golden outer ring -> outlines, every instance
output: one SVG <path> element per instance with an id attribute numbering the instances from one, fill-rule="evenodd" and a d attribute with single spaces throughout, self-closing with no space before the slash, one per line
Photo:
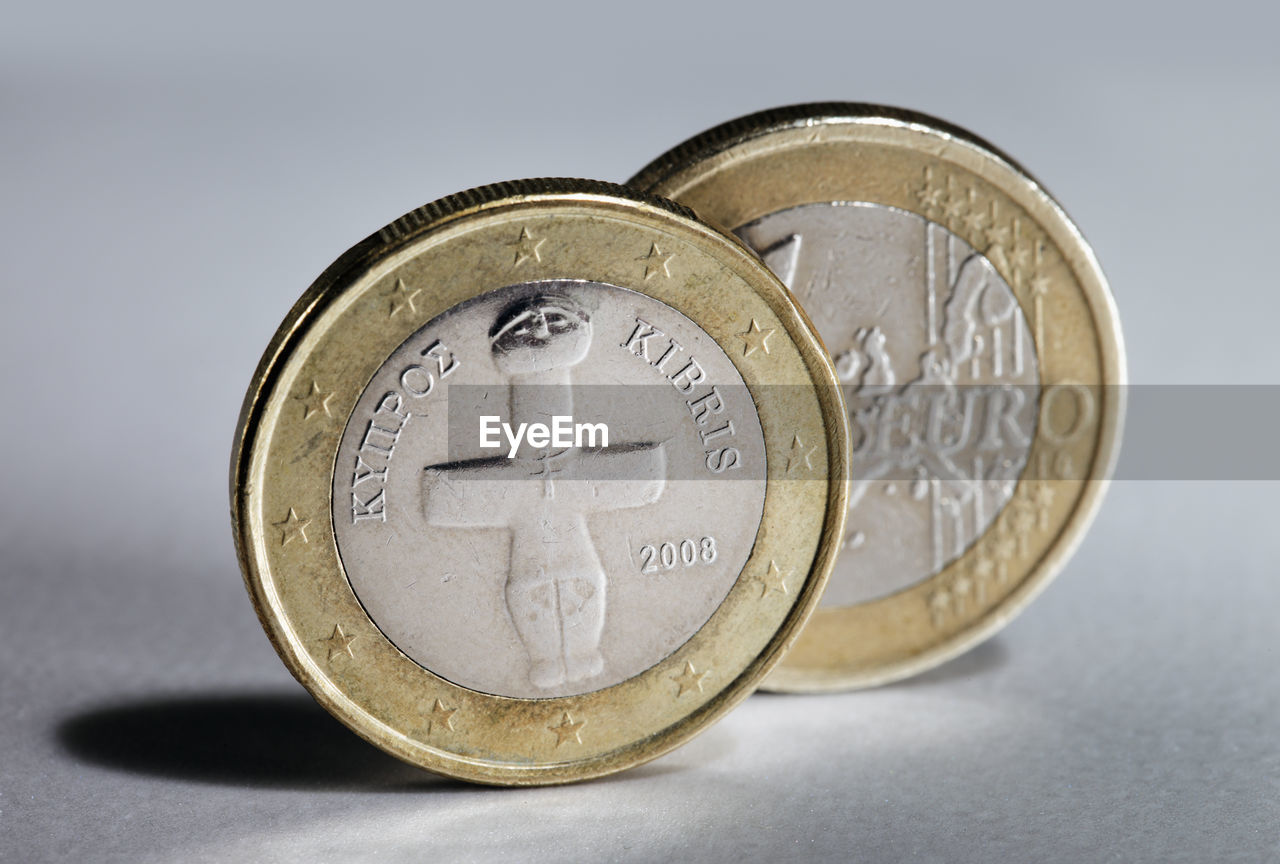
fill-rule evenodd
<path id="1" fill-rule="evenodd" d="M 349 250 L 312 285 L 281 324 L 259 364 L 241 410 L 230 474 L 233 534 L 245 582 L 265 631 L 291 672 L 321 704 L 359 735 L 405 761 L 457 778 L 495 784 L 558 784 L 608 774 L 657 757 L 687 740 L 745 698 L 781 657 L 819 601 L 842 532 L 847 501 L 848 428 L 834 369 L 808 321 L 773 275 L 739 243 L 696 220 L 683 207 L 610 184 L 568 180 L 533 180 L 485 187 L 435 202 L 398 220 Z M 438 677 L 401 654 L 368 618 L 351 589 L 337 552 L 331 516 L 332 473 L 343 428 L 368 381 L 393 350 L 428 321 L 460 302 L 507 284 L 544 279 L 592 280 L 629 288 L 668 304 L 699 324 L 728 353 L 756 401 L 765 437 L 767 472 L 764 516 L 747 564 L 722 604 L 697 634 L 656 666 L 620 684 L 577 697 L 517 700 L 473 691 Z M 801 480 L 786 474 L 786 456 L 796 432 L 817 443 L 812 472 Z M 753 318 L 762 329 L 776 329 L 768 350 L 747 354 L 739 335 Z M 655 241 L 669 256 L 668 275 L 646 274 L 645 255 Z M 763 588 L 771 563 L 792 576 L 786 592 Z M 423 289 L 410 309 L 394 294 L 402 277 Z M 542 240 L 537 255 L 512 255 L 523 230 Z M 328 400 L 304 405 L 315 381 Z M 676 681 L 691 668 L 701 678 Z"/>
<path id="2" fill-rule="evenodd" d="M 880 600 L 847 607 L 819 609 L 787 657 L 762 685 L 765 689 L 807 692 L 875 686 L 916 675 L 960 654 L 994 634 L 1035 598 L 1069 559 L 1099 507 L 1119 451 L 1124 409 L 1125 359 L 1117 313 L 1105 277 L 1081 232 L 1047 191 L 1017 163 L 980 138 L 936 118 L 900 109 L 853 103 L 821 103 L 776 109 L 730 121 L 676 146 L 627 181 L 635 188 L 679 200 L 711 223 L 731 229 L 776 211 L 809 203 L 863 201 L 897 207 L 940 223 L 987 255 L 1013 290 L 1029 321 L 1035 319 L 1037 301 L 1046 326 L 1035 336 L 1043 388 L 1080 386 L 1095 400 L 1093 421 L 1082 437 L 1059 447 L 1047 434 L 1042 414 L 1028 464 L 1051 466 L 1033 482 L 1025 471 L 1011 503 L 977 543 L 933 578 Z M 996 255 L 977 225 L 985 207 L 1007 227 L 1016 221 L 1019 238 L 1042 255 L 1030 271 Z"/>

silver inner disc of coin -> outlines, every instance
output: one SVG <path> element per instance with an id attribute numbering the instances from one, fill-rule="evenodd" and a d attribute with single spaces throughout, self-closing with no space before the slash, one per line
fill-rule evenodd
<path id="1" fill-rule="evenodd" d="M 519 284 L 489 292 L 447 311 L 418 330 L 383 363 L 363 392 L 340 440 L 333 485 L 333 516 L 338 550 L 352 588 L 374 623 L 408 657 L 448 681 L 485 693 L 526 698 L 572 696 L 621 683 L 665 659 L 703 626 L 727 595 L 747 561 L 760 525 L 765 494 L 764 439 L 755 405 L 733 363 L 706 332 L 667 304 L 633 291 L 602 283 L 562 280 Z M 572 426 L 606 424 L 609 445 L 593 433 L 556 442 L 525 440 L 513 455 L 507 432 L 497 432 L 499 448 L 481 447 L 483 417 L 491 431 L 572 418 Z"/>
<path id="2" fill-rule="evenodd" d="M 943 226 L 901 209 L 863 202 L 833 202 L 802 205 L 770 214 L 737 229 L 736 233 L 760 255 L 802 303 L 833 356 L 850 408 L 854 445 L 849 521 L 840 556 L 824 596 L 823 606 L 846 606 L 886 597 L 936 575 L 980 538 L 1010 499 L 1026 464 L 1034 432 L 1039 398 L 1038 362 L 1031 330 L 1012 290 L 986 257 Z"/>

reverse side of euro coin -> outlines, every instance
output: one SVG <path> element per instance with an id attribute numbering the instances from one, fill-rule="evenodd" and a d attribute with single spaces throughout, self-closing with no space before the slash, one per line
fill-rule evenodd
<path id="1" fill-rule="evenodd" d="M 297 305 L 269 348 L 246 400 L 233 470 L 233 518 L 247 584 L 270 636 L 287 665 L 321 703 L 362 736 L 407 761 L 467 780 L 517 784 L 568 782 L 623 769 L 675 747 L 743 699 L 780 657 L 817 604 L 844 528 L 847 430 L 834 370 L 812 331 L 774 276 L 742 247 L 669 202 L 586 181 L 528 181 L 466 192 L 405 216 L 342 257 Z"/>
<path id="2" fill-rule="evenodd" d="M 765 687 L 789 690 L 843 689 L 885 683 L 926 670 L 988 637 L 1031 600 L 1062 566 L 1095 513 L 1117 452 L 1123 411 L 1124 360 L 1119 325 L 1107 284 L 1086 242 L 1053 199 L 1015 163 L 969 133 L 929 117 L 875 105 L 821 104 L 779 109 L 729 122 L 674 148 L 630 181 L 636 188 L 672 197 L 740 236 L 774 270 L 806 309 L 830 351 L 846 395 L 854 443 L 849 520 L 823 607 Z"/>

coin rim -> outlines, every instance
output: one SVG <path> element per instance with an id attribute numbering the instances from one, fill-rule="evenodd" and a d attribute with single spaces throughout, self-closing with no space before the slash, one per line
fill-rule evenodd
<path id="1" fill-rule="evenodd" d="M 1031 603 L 1059 573 L 1078 546 L 1099 509 L 1119 455 L 1124 421 L 1127 377 L 1125 351 L 1114 297 L 1094 253 L 1083 234 L 1041 182 L 1009 155 L 968 130 L 921 112 L 869 103 L 823 102 L 793 105 L 763 111 L 727 121 L 676 145 L 641 169 L 626 183 L 641 191 L 680 199 L 685 189 L 704 181 L 728 160 L 749 160 L 766 151 L 777 137 L 801 129 L 812 129 L 818 141 L 853 140 L 864 130 L 894 130 L 921 135 L 934 143 L 936 157 L 952 146 L 975 156 L 983 171 L 965 163 L 962 168 L 989 182 L 1017 203 L 1052 237 L 1058 229 L 1070 242 L 1060 248 L 1092 315 L 1105 400 L 1101 404 L 1097 447 L 1086 485 L 1060 532 L 1015 589 L 973 621 L 919 653 L 872 664 L 820 668 L 797 666 L 787 657 L 762 684 L 760 689 L 785 692 L 823 692 L 873 687 L 912 677 L 946 662 L 991 637 Z M 797 197 L 779 210 L 814 202 L 807 176 L 797 184 Z M 696 209 L 700 217 L 730 232 L 737 226 L 724 225 L 704 207 Z M 838 615 L 844 607 L 819 610 L 815 616 L 826 621 Z M 943 574 L 971 554 L 976 542 L 960 558 L 942 570 Z M 840 165 L 840 172 L 858 171 L 857 165 Z M 753 213 L 746 223 L 768 214 Z"/>
<path id="2" fill-rule="evenodd" d="M 656 758 L 700 732 L 748 695 L 781 657 L 816 607 L 834 562 L 847 508 L 848 429 L 840 389 L 827 353 L 808 320 L 774 276 L 740 243 L 697 220 L 686 207 L 611 184 L 552 177 L 480 187 L 418 208 L 352 247 L 324 272 L 291 309 L 262 356 L 240 411 L 229 476 L 233 535 L 244 580 L 265 631 L 288 669 L 323 706 L 365 739 L 404 760 L 445 775 L 478 782 L 517 785 L 565 783 L 611 773 Z M 404 727 L 389 735 L 387 724 L 364 711 L 359 700 L 342 691 L 305 650 L 275 596 L 271 560 L 259 548 L 268 524 L 260 513 L 265 486 L 271 483 L 270 465 L 255 470 L 255 453 L 267 451 L 274 435 L 282 434 L 279 405 L 291 396 L 280 383 L 286 369 L 299 367 L 316 328 L 325 326 L 325 313 L 380 265 L 463 220 L 520 212 L 538 213 L 555 207 L 598 208 L 615 218 L 624 213 L 635 223 L 681 234 L 737 273 L 781 322 L 798 354 L 798 368 L 814 386 L 828 457 L 826 477 L 813 500 L 822 507 L 823 521 L 807 579 L 762 652 L 735 678 L 677 722 L 599 756 L 534 765 L 487 762 L 483 756 L 438 751 L 435 744 L 409 747 Z M 745 369 L 730 347 L 716 340 L 742 373 Z M 729 594 L 746 590 L 745 569 Z M 330 520 L 324 539 L 336 547 Z M 548 700 L 513 700 L 531 702 L 564 702 L 577 696 Z M 642 285 L 628 285 L 646 296 L 655 296 Z M 661 663 L 632 679 L 655 675 Z M 773 464 L 778 454 L 769 448 L 766 461 Z M 331 475 L 321 481 L 331 495 Z M 564 273 L 559 278 L 582 278 L 582 274 Z M 756 368 L 754 378 L 769 378 Z M 346 573 L 338 574 L 349 591 Z M 483 698 L 512 699 L 478 693 Z M 765 488 L 775 482 L 772 470 Z"/>

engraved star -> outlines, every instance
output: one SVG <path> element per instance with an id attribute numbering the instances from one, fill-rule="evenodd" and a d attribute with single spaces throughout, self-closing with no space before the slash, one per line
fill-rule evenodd
<path id="1" fill-rule="evenodd" d="M 343 654 L 349 657 L 355 657 L 350 644 L 358 637 L 351 635 L 346 635 L 340 625 L 335 625 L 333 634 L 329 637 L 320 641 L 326 644 L 328 648 L 328 659 L 332 660 L 336 655 Z"/>
<path id="2" fill-rule="evenodd" d="M 569 713 L 565 711 L 560 726 L 548 726 L 548 730 L 557 735 L 556 748 L 568 741 L 572 741 L 581 744 L 580 731 L 586 724 L 586 720 L 574 721 Z"/>
<path id="3" fill-rule="evenodd" d="M 700 694 L 703 690 L 702 683 L 711 670 L 697 672 L 691 662 L 686 662 L 683 672 L 675 676 L 671 676 L 671 680 L 677 683 L 679 688 L 676 698 L 683 696 L 686 691 L 697 689 Z"/>
<path id="4" fill-rule="evenodd" d="M 407 307 L 412 313 L 416 313 L 416 300 L 422 292 L 422 289 L 410 289 L 403 279 L 397 279 L 396 287 L 392 290 L 389 308 L 389 317 L 394 317 Z"/>
<path id="5" fill-rule="evenodd" d="M 993 543 L 993 549 L 997 557 L 1004 559 L 1008 559 L 1017 554 L 1017 542 L 1015 538 L 1009 537 L 1001 537 Z"/>
<path id="6" fill-rule="evenodd" d="M 816 452 L 817 447 L 807 447 L 796 433 L 793 439 L 785 472 L 790 473 L 802 464 L 804 468 L 812 470 L 811 456 Z"/>
<path id="7" fill-rule="evenodd" d="M 1002 246 L 1008 243 L 1010 239 L 1011 233 L 1010 228 L 997 225 L 994 223 L 986 229 L 986 237 L 987 243 L 991 246 Z"/>
<path id="8" fill-rule="evenodd" d="M 921 188 L 915 191 L 915 196 L 926 213 L 931 213 L 940 207 L 945 191 L 940 187 L 935 185 L 933 181 L 933 171 L 931 167 L 926 167 L 923 172 L 923 184 Z"/>
<path id="9" fill-rule="evenodd" d="M 1032 260 L 1032 253 L 1031 249 L 1024 245 L 1019 245 L 1014 248 L 1010 254 L 1010 258 L 1011 262 L 1016 269 L 1024 270 L 1029 268 Z"/>
<path id="10" fill-rule="evenodd" d="M 749 356 L 758 349 L 766 354 L 770 354 L 767 339 L 775 333 L 775 328 L 762 329 L 752 317 L 749 328 L 738 336 L 744 341 L 744 351 L 743 356 Z"/>
<path id="11" fill-rule="evenodd" d="M 645 260 L 646 264 L 643 278 L 647 281 L 654 276 L 661 275 L 665 278 L 670 278 L 669 262 L 674 258 L 674 253 L 663 253 L 656 243 L 652 243 L 648 254 L 636 260 Z"/>
<path id="12" fill-rule="evenodd" d="M 1056 492 L 1048 482 L 1041 481 L 1037 483 L 1031 484 L 1029 493 L 1028 493 L 1035 507 L 1042 509 L 1051 506 L 1056 496 Z"/>
<path id="13" fill-rule="evenodd" d="M 975 238 L 982 235 L 987 225 L 987 216 L 981 212 L 972 208 L 963 220 L 964 224 L 968 229 L 971 235 Z"/>
<path id="14" fill-rule="evenodd" d="M 936 212 L 941 208 L 943 199 L 945 195 L 945 191 L 940 188 L 927 186 L 917 191 L 916 196 L 926 214 L 930 215 Z"/>
<path id="15" fill-rule="evenodd" d="M 285 546 L 295 538 L 299 538 L 305 543 L 309 542 L 305 529 L 310 525 L 312 520 L 299 517 L 293 508 L 290 508 L 285 519 L 279 522 L 272 523 L 274 527 L 281 529 L 281 546 Z"/>
<path id="16" fill-rule="evenodd" d="M 1047 530 L 1049 526 L 1050 508 L 1056 496 L 1055 490 L 1046 482 L 1032 483 L 1033 490 L 1029 494 L 1029 498 L 1034 510 L 1037 522 L 1042 530 Z"/>
<path id="17" fill-rule="evenodd" d="M 527 229 L 522 227 L 520 234 L 516 242 L 510 245 L 515 246 L 515 253 L 513 266 L 517 266 L 532 258 L 535 263 L 541 262 L 540 247 L 545 242 L 545 238 L 535 238 Z"/>
<path id="18" fill-rule="evenodd" d="M 954 220 L 959 220 L 963 215 L 965 211 L 965 201 L 958 196 L 952 195 L 948 199 L 943 208 L 945 215 Z"/>
<path id="19" fill-rule="evenodd" d="M 761 589 L 760 595 L 761 599 L 771 593 L 779 593 L 785 595 L 789 593 L 785 579 L 792 577 L 793 571 L 788 571 L 784 574 L 779 568 L 775 561 L 771 560 L 768 569 L 762 574 L 756 575 L 752 581 L 760 585 Z"/>
<path id="20" fill-rule="evenodd" d="M 1011 524 L 1015 531 L 1024 534 L 1033 530 L 1039 520 L 1039 516 L 1034 510 L 1023 502 L 1023 506 L 1015 507 L 1009 517 Z"/>
<path id="21" fill-rule="evenodd" d="M 1048 293 L 1052 281 L 1048 277 L 1041 275 L 1037 275 L 1029 280 L 1028 284 L 1033 297 L 1042 296 Z"/>
<path id="22" fill-rule="evenodd" d="M 452 718 L 458 709 L 456 707 L 452 708 L 446 708 L 440 699 L 437 698 L 428 718 L 427 729 L 428 733 L 432 732 L 437 724 L 442 725 L 446 731 L 453 731 Z"/>
<path id="23" fill-rule="evenodd" d="M 321 412 L 327 417 L 331 417 L 329 403 L 335 394 L 331 392 L 326 393 L 319 387 L 318 382 L 313 379 L 309 390 L 301 395 L 295 395 L 294 398 L 303 403 L 304 411 L 304 421 Z"/>

